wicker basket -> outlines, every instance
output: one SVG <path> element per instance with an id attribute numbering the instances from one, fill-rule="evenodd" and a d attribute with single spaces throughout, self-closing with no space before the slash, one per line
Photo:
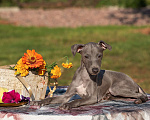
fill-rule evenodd
<path id="1" fill-rule="evenodd" d="M 14 75 L 15 71 L 14 70 L 10 70 L 9 67 L 10 66 L 1 66 L 0 69 L 0 87 L 3 87 L 8 89 L 9 90 L 14 90 L 18 92 L 22 95 L 26 97 L 31 97 L 33 101 L 34 100 L 40 100 L 45 98 L 46 91 L 48 80 L 47 76 L 40 76 L 30 71 L 28 75 L 26 77 L 16 76 Z"/>

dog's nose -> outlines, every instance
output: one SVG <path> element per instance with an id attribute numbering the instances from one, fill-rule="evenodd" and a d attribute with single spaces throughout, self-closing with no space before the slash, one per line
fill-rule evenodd
<path id="1" fill-rule="evenodd" d="M 94 68 L 93 67 L 92 72 L 96 74 L 97 72 L 98 74 L 99 69 L 98 68 Z"/>

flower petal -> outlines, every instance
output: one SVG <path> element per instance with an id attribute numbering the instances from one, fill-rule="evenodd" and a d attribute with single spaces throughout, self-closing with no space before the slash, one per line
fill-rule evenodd
<path id="1" fill-rule="evenodd" d="M 44 61 L 42 56 L 40 54 L 36 53 L 34 49 L 31 51 L 32 50 L 27 50 L 27 53 L 24 53 L 24 56 L 22 58 L 23 63 L 29 66 L 31 69 L 39 67 L 43 64 Z"/>
<path id="2" fill-rule="evenodd" d="M 15 103 L 13 102 L 18 103 L 20 101 L 21 101 L 20 95 L 17 91 L 16 93 L 15 90 L 11 90 L 13 91 L 5 92 L 3 94 L 2 101 L 5 103 Z"/>

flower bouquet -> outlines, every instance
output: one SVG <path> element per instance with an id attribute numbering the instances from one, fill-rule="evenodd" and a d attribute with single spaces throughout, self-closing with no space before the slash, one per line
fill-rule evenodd
<path id="1" fill-rule="evenodd" d="M 8 70 L 9 69 L 0 69 L 0 74 L 2 74 L 2 76 L 0 78 L 0 82 L 2 82 L 6 83 L 7 80 L 7 84 L 4 84 L 0 85 L 0 87 L 4 87 L 10 89 L 14 89 L 19 93 L 24 96 L 29 97 L 31 97 L 32 100 L 40 100 L 45 98 L 45 96 L 47 87 L 48 85 L 50 89 L 49 96 L 51 97 L 53 96 L 53 92 L 55 91 L 58 84 L 57 79 L 58 78 L 62 75 L 61 70 L 57 63 L 58 62 L 51 63 L 53 64 L 48 65 L 40 54 L 36 53 L 35 50 L 27 50 L 27 53 L 24 53 L 24 56 L 21 58 L 19 60 L 15 66 L 9 68 L 14 70 L 11 70 L 13 71 Z M 67 58 L 67 59 L 66 63 L 64 63 L 61 65 L 65 68 L 70 68 L 72 67 L 72 63 L 69 63 L 68 57 L 66 56 L 63 58 Z M 50 86 L 54 86 L 54 88 L 52 90 Z M 18 86 L 22 86 L 19 84 L 22 84 L 23 88 Z M 10 86 L 14 86 L 10 88 L 7 87 Z M 53 80 L 54 82 L 51 81 Z M 13 73 L 13 75 L 11 74 Z M 5 77 L 5 81 L 4 79 Z"/>

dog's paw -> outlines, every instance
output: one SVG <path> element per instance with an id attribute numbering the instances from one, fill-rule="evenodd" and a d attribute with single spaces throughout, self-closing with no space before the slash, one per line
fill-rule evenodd
<path id="1" fill-rule="evenodd" d="M 59 109 L 64 110 L 70 110 L 72 108 L 70 103 L 66 103 L 61 105 L 60 105 Z"/>
<path id="2" fill-rule="evenodd" d="M 136 104 L 141 104 L 142 102 L 142 100 L 141 99 L 137 99 L 133 102 Z"/>
<path id="3" fill-rule="evenodd" d="M 31 101 L 30 104 L 30 106 L 43 106 L 45 105 L 41 102 L 43 101 Z"/>
<path id="4" fill-rule="evenodd" d="M 109 93 L 107 93 L 103 98 L 103 100 L 111 100 L 112 99 L 112 95 Z"/>

